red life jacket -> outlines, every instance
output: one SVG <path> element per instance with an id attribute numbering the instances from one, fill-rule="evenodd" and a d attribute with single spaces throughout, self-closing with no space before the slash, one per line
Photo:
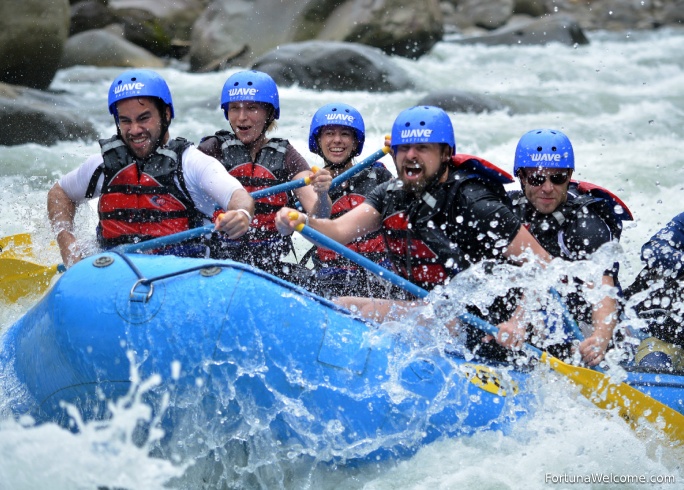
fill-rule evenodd
<path id="1" fill-rule="evenodd" d="M 223 130 L 216 132 L 215 136 L 220 142 L 222 155 L 221 162 L 231 175 L 235 177 L 247 191 L 251 192 L 287 182 L 288 177 L 285 167 L 285 156 L 289 144 L 287 140 L 275 138 L 269 140 L 260 150 L 253 163 L 249 150 L 232 132 Z M 262 198 L 256 200 L 254 217 L 250 229 L 243 240 L 255 243 L 266 241 L 272 242 L 291 243 L 289 238 L 281 237 L 275 226 L 275 217 L 278 210 L 287 205 L 294 207 L 295 203 L 290 194 L 284 192 L 278 194 Z M 284 253 L 289 251 L 291 245 L 286 245 Z"/>
<path id="2" fill-rule="evenodd" d="M 134 243 L 183 231 L 202 225 L 203 217 L 196 208 L 185 185 L 181 165 L 182 154 L 191 144 L 184 139 L 177 138 L 164 147 L 159 148 L 149 157 L 143 160 L 136 159 L 117 135 L 109 139 L 99 140 L 104 161 L 93 174 L 86 193 L 87 198 L 93 197 L 100 175 L 105 175 L 98 207 L 99 220 L 98 239 L 102 248 L 109 248 L 126 243 Z"/>
<path id="3" fill-rule="evenodd" d="M 330 218 L 334 219 L 346 213 L 364 202 L 368 194 L 378 185 L 392 178 L 391 174 L 381 163 L 377 163 L 349 179 L 346 186 L 339 186 L 331 190 L 329 194 L 333 204 Z M 377 263 L 385 257 L 385 243 L 380 232 L 376 231 L 347 244 L 348 248 Z M 331 250 L 323 247 L 317 247 L 315 262 L 317 267 L 335 268 L 350 270 L 356 270 L 358 267 Z"/>
<path id="4" fill-rule="evenodd" d="M 470 180 L 475 179 L 491 184 L 491 188 L 505 200 L 508 199 L 501 184 L 513 182 L 512 176 L 490 163 L 477 157 L 459 154 L 454 156 L 451 161 L 452 169 L 446 182 L 435 189 L 428 189 L 418 198 L 402 190 L 395 181 L 389 184 L 383 211 L 383 231 L 389 258 L 398 274 L 428 290 L 444 283 L 459 272 L 469 267 L 470 260 L 450 237 L 458 233 L 459 224 L 451 216 L 450 210 L 461 186 Z"/>

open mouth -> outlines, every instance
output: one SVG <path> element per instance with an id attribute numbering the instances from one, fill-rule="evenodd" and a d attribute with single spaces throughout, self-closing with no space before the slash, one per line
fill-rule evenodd
<path id="1" fill-rule="evenodd" d="M 149 144 L 150 140 L 148 136 L 144 135 L 145 136 L 133 137 L 129 137 L 128 140 L 129 145 L 135 150 L 145 150 Z"/>
<path id="2" fill-rule="evenodd" d="M 327 152 L 329 157 L 330 158 L 339 159 L 346 158 L 348 153 L 348 152 L 346 148 L 338 147 L 330 147 Z"/>
<path id="3" fill-rule="evenodd" d="M 411 163 L 404 166 L 404 173 L 407 178 L 415 179 L 421 176 L 423 172 L 423 167 L 415 163 Z"/>

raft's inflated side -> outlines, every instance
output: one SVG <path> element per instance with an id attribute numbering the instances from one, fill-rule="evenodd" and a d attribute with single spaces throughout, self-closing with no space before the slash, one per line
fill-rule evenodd
<path id="1" fill-rule="evenodd" d="M 680 374 L 672 374 L 661 372 L 640 372 L 636 370 L 627 371 L 626 383 L 679 412 L 684 414 L 684 376 Z"/>
<path id="2" fill-rule="evenodd" d="M 415 451 L 418 447 L 442 435 L 461 435 L 482 428 L 505 429 L 511 420 L 530 408 L 530 396 L 524 393 L 524 374 L 470 364 L 428 346 L 409 349 L 399 336 L 384 333 L 351 316 L 328 301 L 251 268 L 230 262 L 109 253 L 84 260 L 66 272 L 43 300 L 7 331 L 2 340 L 2 361 L 6 377 L 9 373 L 24 393 L 11 403 L 15 413 L 30 413 L 39 422 L 69 420 L 60 401 L 77 405 L 85 420 L 101 418 L 106 412 L 106 402 L 124 395 L 130 387 L 131 370 L 126 351 L 132 352 L 141 379 L 159 373 L 163 382 L 148 394 L 146 400 L 156 407 L 164 394 L 171 398 L 163 417 L 168 452 L 175 454 L 256 437 L 271 444 L 274 451 L 284 454 L 316 454 L 318 459 L 378 457 Z"/>

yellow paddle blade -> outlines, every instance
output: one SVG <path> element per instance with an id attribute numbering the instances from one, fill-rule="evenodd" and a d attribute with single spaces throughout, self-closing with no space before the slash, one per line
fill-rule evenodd
<path id="1" fill-rule="evenodd" d="M 24 296 L 31 294 L 38 294 L 44 292 L 49 286 L 52 279 L 58 271 L 58 265 L 46 266 L 13 257 L 8 257 L 3 254 L 0 258 L 0 296 L 7 301 L 14 302 Z"/>
<path id="2" fill-rule="evenodd" d="M 675 445 L 680 445 L 684 443 L 684 415 L 625 383 L 614 383 L 610 377 L 600 372 L 585 368 L 567 364 L 545 352 L 541 356 L 542 361 L 546 363 L 555 371 L 569 378 L 579 386 L 583 395 L 590 401 L 600 408 L 607 409 L 617 408 L 619 415 L 635 429 L 645 419 L 668 436 Z"/>
<path id="3" fill-rule="evenodd" d="M 31 234 L 24 233 L 0 238 L 0 258 L 12 258 L 33 257 Z"/>

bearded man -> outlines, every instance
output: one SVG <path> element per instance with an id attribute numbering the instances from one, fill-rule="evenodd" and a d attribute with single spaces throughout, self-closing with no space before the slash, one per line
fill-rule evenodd
<path id="1" fill-rule="evenodd" d="M 520 220 L 511 210 L 503 185 L 482 169 L 477 158 L 454 158 L 456 147 L 452 123 L 448 115 L 440 107 L 418 106 L 402 111 L 394 122 L 391 135 L 391 146 L 398 177 L 376 187 L 363 203 L 336 219 L 314 219 L 300 213 L 296 219 L 291 219 L 291 209 L 284 208 L 277 215 L 276 224 L 281 234 L 291 234 L 299 224 L 304 223 L 340 243 L 346 244 L 369 233 L 380 230 L 386 242 L 389 257 L 396 272 L 411 282 L 428 290 L 446 283 L 457 274 L 474 264 L 486 259 L 518 261 L 525 250 L 530 249 L 540 261 L 548 261 L 550 257 L 522 225 Z M 381 322 L 390 313 L 404 312 L 418 304 L 413 301 L 348 296 L 337 298 L 334 302 Z M 508 347 L 520 347 L 524 339 L 518 338 L 505 341 Z"/>

